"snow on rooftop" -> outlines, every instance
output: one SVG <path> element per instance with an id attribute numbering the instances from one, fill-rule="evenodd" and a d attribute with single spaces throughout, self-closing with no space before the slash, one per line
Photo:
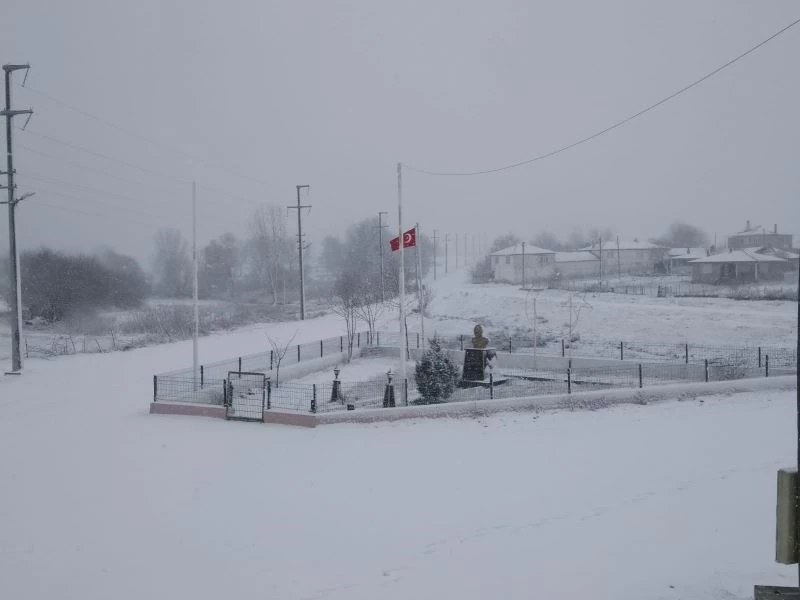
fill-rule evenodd
<path id="1" fill-rule="evenodd" d="M 590 252 L 586 251 L 578 251 L 574 252 L 556 252 L 555 259 L 556 263 L 578 262 L 589 261 L 598 262 L 599 258 Z"/>
<path id="2" fill-rule="evenodd" d="M 695 259 L 704 258 L 708 255 L 705 248 L 671 248 L 668 253 L 670 258 L 683 259 Z"/>
<path id="3" fill-rule="evenodd" d="M 491 253 L 492 256 L 499 255 L 503 256 L 512 255 L 522 255 L 523 251 L 522 244 L 518 244 L 513 246 Z M 545 249 L 525 243 L 524 254 L 528 255 L 539 254 L 554 254 L 554 251 Z"/>
<path id="4" fill-rule="evenodd" d="M 646 241 L 632 240 L 619 240 L 619 250 L 657 249 L 663 249 L 664 247 Z M 603 240 L 602 245 L 603 249 L 613 250 L 617 249 L 618 245 L 617 240 Z M 580 249 L 582 251 L 591 251 L 600 249 L 599 243 L 596 243 Z"/>
<path id="5" fill-rule="evenodd" d="M 693 264 L 720 263 L 746 263 L 769 262 L 786 262 L 781 258 L 766 254 L 759 254 L 751 250 L 738 250 L 731 252 L 727 252 L 689 261 Z"/>

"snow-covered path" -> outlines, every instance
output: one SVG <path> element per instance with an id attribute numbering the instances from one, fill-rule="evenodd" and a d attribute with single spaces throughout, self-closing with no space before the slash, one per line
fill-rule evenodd
<path id="1" fill-rule="evenodd" d="M 0 379 L 0 597 L 17 599 L 266 598 L 326 598 L 330 599 L 419 598 L 747 598 L 754 583 L 791 583 L 796 569 L 773 564 L 775 471 L 793 458 L 793 392 L 773 392 L 589 412 L 503 415 L 481 420 L 419 421 L 362 426 L 332 425 L 310 430 L 192 418 L 147 415 L 152 372 L 186 365 L 191 345 L 184 343 L 115 354 L 67 357 L 51 362 L 31 361 L 24 377 Z M 223 357 L 230 353 L 229 344 L 258 344 L 264 334 L 258 330 L 208 338 Z M 324 319 L 301 324 L 300 341 L 314 338 L 336 325 Z"/>

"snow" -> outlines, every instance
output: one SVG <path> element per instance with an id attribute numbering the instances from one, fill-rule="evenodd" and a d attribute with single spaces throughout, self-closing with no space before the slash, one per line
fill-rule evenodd
<path id="1" fill-rule="evenodd" d="M 776 256 L 767 255 L 745 250 L 736 250 L 729 252 L 725 252 L 689 261 L 689 264 L 722 263 L 745 263 L 768 262 L 785 262 L 785 260 Z"/>
<path id="2" fill-rule="evenodd" d="M 523 249 L 523 244 L 516 244 L 516 245 L 505 248 L 492 253 L 491 256 L 509 256 L 527 254 L 525 255 L 546 254 L 555 254 L 555 252 L 551 250 L 545 249 L 529 244 L 525 244 Z"/>
<path id="3" fill-rule="evenodd" d="M 0 597 L 20 599 L 61 598 L 136 600 L 143 598 L 306 598 L 362 600 L 402 598 L 663 598 L 748 597 L 754 583 L 791 584 L 797 569 L 773 563 L 775 470 L 792 463 L 794 452 L 794 393 L 773 391 L 582 412 L 510 413 L 479 419 L 412 420 L 399 423 L 326 425 L 315 430 L 197 418 L 147 415 L 151 372 L 187 361 L 190 345 L 182 343 L 120 353 L 73 356 L 51 361 L 30 361 L 25 375 L 0 380 L 0 481 Z M 280 326 L 283 334 L 316 337 L 327 324 L 323 320 Z M 205 352 L 219 342 L 223 356 L 231 343 L 246 343 L 248 331 L 204 339 Z"/>
<path id="4" fill-rule="evenodd" d="M 580 262 L 599 262 L 599 258 L 590 252 L 586 251 L 576 251 L 572 252 L 557 252 L 555 256 L 555 263 Z"/>

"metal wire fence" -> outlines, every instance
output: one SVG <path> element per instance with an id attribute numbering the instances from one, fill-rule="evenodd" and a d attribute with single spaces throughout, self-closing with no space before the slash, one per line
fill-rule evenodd
<path id="1" fill-rule="evenodd" d="M 569 394 L 582 391 L 642 388 L 668 383 L 721 381 L 782 374 L 796 371 L 796 364 L 779 358 L 777 366 L 764 353 L 761 367 L 741 361 L 735 354 L 732 360 L 704 360 L 700 362 L 626 362 L 616 365 L 597 367 L 571 367 L 559 370 L 537 368 L 532 356 L 526 368 L 510 368 L 496 367 L 489 378 L 480 384 L 456 388 L 444 402 L 483 401 L 504 398 Z M 384 376 L 362 381 L 340 381 L 333 376 L 328 383 L 283 382 L 275 384 L 268 380 L 267 410 L 317 413 L 399 406 L 424 403 L 413 376 L 406 381 L 390 381 Z M 171 374 L 154 375 L 154 402 L 193 402 L 207 404 L 226 405 L 226 378 L 206 379 L 201 383 L 195 378 Z"/>

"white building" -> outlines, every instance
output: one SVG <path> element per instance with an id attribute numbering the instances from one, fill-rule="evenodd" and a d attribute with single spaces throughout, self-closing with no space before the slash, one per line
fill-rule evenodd
<path id="1" fill-rule="evenodd" d="M 617 274 L 651 274 L 664 270 L 669 249 L 649 242 L 615 240 L 609 241 L 595 242 L 590 246 L 580 250 L 593 253 L 602 263 L 601 267 L 604 276 L 613 276 Z"/>
<path id="2" fill-rule="evenodd" d="M 600 259 L 592 253 L 587 251 L 576 251 L 574 252 L 556 252 L 555 257 L 556 276 L 560 279 L 573 279 L 599 277 Z"/>
<path id="3" fill-rule="evenodd" d="M 551 279 L 555 271 L 555 252 L 524 243 L 490 253 L 491 264 L 493 275 L 495 281 L 519 284 L 523 283 L 523 269 L 524 271 L 524 283 Z"/>

